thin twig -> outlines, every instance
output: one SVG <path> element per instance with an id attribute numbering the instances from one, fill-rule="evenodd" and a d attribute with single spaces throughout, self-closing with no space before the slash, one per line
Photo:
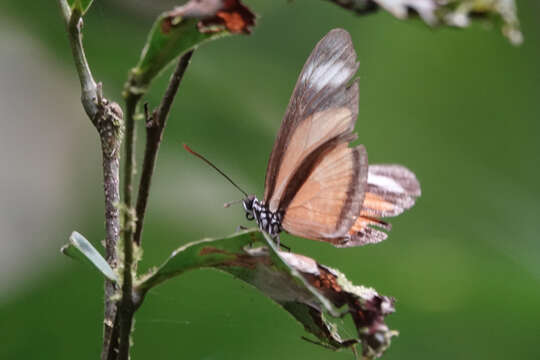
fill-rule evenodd
<path id="1" fill-rule="evenodd" d="M 119 217 L 118 204 L 120 200 L 119 195 L 119 150 L 122 139 L 122 110 L 117 104 L 113 103 L 102 97 L 101 85 L 97 85 L 93 78 L 87 61 L 82 43 L 81 29 L 82 25 L 82 14 L 76 7 L 72 12 L 66 0 L 58 0 L 64 18 L 75 64 L 81 84 L 81 102 L 88 116 L 98 131 L 101 142 L 104 184 L 105 206 L 105 239 L 106 259 L 113 269 L 117 267 L 116 247 L 119 236 Z M 116 304 L 112 299 L 116 289 L 116 284 L 106 279 L 105 284 L 104 338 L 103 343 L 102 359 L 106 359 L 112 334 L 113 324 L 116 313 Z"/>
<path id="2" fill-rule="evenodd" d="M 110 341 L 105 358 L 104 359 L 102 355 L 102 360 L 113 360 L 117 359 L 118 354 L 119 326 L 119 316 L 117 311 L 115 316 L 114 323 L 114 324 L 110 338 Z"/>
<path id="3" fill-rule="evenodd" d="M 134 165 L 134 159 L 130 160 L 133 156 L 134 136 L 129 134 L 128 128 L 133 129 L 135 108 L 140 97 L 132 94 L 126 97 L 126 101 L 133 100 L 128 104 L 128 119 L 132 125 L 126 127 L 126 158 L 124 192 L 126 208 L 124 238 L 124 267 L 122 291 L 122 298 L 119 308 L 119 349 L 118 360 L 129 360 L 129 339 L 131 332 L 134 312 L 141 303 L 135 303 L 133 295 L 133 270 L 135 266 L 133 255 L 134 249 L 134 243 L 140 245 L 143 220 L 153 173 L 158 152 L 169 111 L 183 76 L 193 52 L 191 51 L 180 58 L 178 65 L 172 76 L 167 89 L 160 105 L 154 112 L 153 117 L 149 116 L 147 107 L 145 105 L 145 112 L 147 123 L 147 140 L 135 215 L 131 210 L 131 178 L 128 183 L 127 177 L 131 177 Z M 137 224 L 134 231 L 133 221 Z"/>
<path id="4" fill-rule="evenodd" d="M 129 360 L 130 340 L 131 331 L 133 322 L 133 317 L 135 310 L 133 303 L 131 298 L 125 298 L 125 300 L 122 300 L 118 309 L 119 315 L 119 326 L 118 349 L 118 360 Z"/>
<path id="5" fill-rule="evenodd" d="M 125 99 L 126 105 L 125 143 L 125 152 L 123 186 L 123 194 L 124 204 L 127 210 L 124 215 L 124 236 L 127 238 L 132 239 L 134 223 L 133 225 L 132 199 L 133 177 L 135 173 L 135 166 L 136 162 L 135 157 L 135 143 L 136 139 L 135 126 L 135 117 L 138 103 L 142 96 L 141 94 L 136 94 L 129 92 Z"/>
<path id="6" fill-rule="evenodd" d="M 133 252 L 134 214 L 132 207 L 132 186 L 135 164 L 135 154 L 134 150 L 135 142 L 135 131 L 134 117 L 140 96 L 136 98 L 126 98 L 126 104 L 128 116 L 126 118 L 126 135 L 124 177 L 124 217 L 123 240 L 123 263 L 122 286 L 122 295 L 118 309 L 119 321 L 114 325 L 119 327 L 112 330 L 119 333 L 118 344 L 118 360 L 129 360 L 130 337 L 134 312 L 133 298 L 132 294 L 134 261 Z"/>
<path id="7" fill-rule="evenodd" d="M 151 116 L 147 115 L 146 124 L 147 138 L 142 170 L 136 205 L 136 227 L 134 237 L 134 243 L 140 246 L 145 214 L 155 165 L 167 120 L 174 99 L 187 67 L 193 54 L 193 49 L 182 56 L 179 60 L 170 80 L 159 107 L 155 110 Z"/>
<path id="8" fill-rule="evenodd" d="M 103 158 L 104 185 L 105 197 L 106 236 L 105 243 L 107 259 L 112 268 L 117 268 L 117 260 L 116 249 L 119 236 L 119 213 L 118 204 L 120 203 L 119 188 L 119 159 L 121 142 L 122 116 L 122 112 L 119 106 L 115 103 L 108 103 L 107 99 L 102 99 L 97 116 L 95 117 L 98 130 L 100 134 Z M 104 345 L 102 354 L 102 358 L 105 358 L 110 350 L 110 345 L 115 343 L 113 331 L 113 325 L 117 310 L 115 301 L 111 300 L 117 289 L 117 285 L 111 282 L 107 282 L 105 287 L 106 305 L 104 324 Z"/>
<path id="9" fill-rule="evenodd" d="M 135 216 L 133 208 L 132 191 L 136 160 L 135 157 L 135 142 L 136 138 L 135 127 L 135 118 L 138 104 L 143 94 L 130 91 L 129 84 L 125 94 L 126 111 L 125 134 L 125 152 L 123 184 L 123 203 L 124 207 L 123 226 L 123 262 L 122 285 L 122 296 L 118 306 L 118 321 L 115 322 L 112 332 L 119 337 L 115 340 L 118 347 L 118 360 L 129 360 L 130 340 L 134 313 L 136 309 L 133 299 L 133 274 L 135 268 L 133 250 L 133 236 L 135 228 Z M 109 349 L 108 354 L 114 354 L 114 349 Z"/>
<path id="10" fill-rule="evenodd" d="M 141 302 L 133 297 L 133 270 L 135 266 L 133 255 L 134 243 L 140 245 L 142 225 L 153 172 L 159 148 L 169 111 L 193 51 L 191 51 L 180 58 L 177 68 L 173 74 L 160 106 L 154 112 L 153 117 L 149 116 L 147 106 L 145 106 L 145 112 L 147 123 L 147 142 L 137 202 L 136 215 L 131 214 L 131 178 L 128 183 L 127 178 L 132 176 L 132 165 L 134 168 L 134 160 L 132 156 L 134 141 L 134 135 L 128 135 L 128 127 L 132 127 L 134 123 L 134 114 L 140 96 L 129 92 L 126 98 L 128 113 L 127 120 L 132 124 L 126 127 L 126 163 L 125 172 L 126 180 L 124 189 L 126 209 L 124 237 L 124 265 L 122 291 L 122 298 L 118 308 L 119 322 L 115 324 L 114 332 L 119 331 L 118 360 L 129 360 L 129 343 L 133 322 L 133 315 Z M 133 230 L 133 220 L 137 225 L 134 238 L 132 242 Z"/>

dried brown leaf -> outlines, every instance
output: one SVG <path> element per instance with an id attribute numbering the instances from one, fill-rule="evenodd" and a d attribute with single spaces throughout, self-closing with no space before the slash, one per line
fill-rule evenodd
<path id="1" fill-rule="evenodd" d="M 380 295 L 373 289 L 360 286 L 354 286 L 341 272 L 319 264 L 314 260 L 301 255 L 281 252 L 280 254 L 287 264 L 297 270 L 308 282 L 312 286 L 322 294 L 325 298 L 329 299 L 336 308 L 340 308 L 346 305 L 348 310 L 343 314 L 350 314 L 358 332 L 358 336 L 362 344 L 363 356 L 369 358 L 380 357 L 390 345 L 391 338 L 398 332 L 390 330 L 384 321 L 385 317 L 395 311 L 393 298 Z M 312 311 L 311 315 L 323 330 L 326 325 L 320 312 Z M 342 345 L 352 344 L 350 340 L 345 340 Z"/>
<path id="2" fill-rule="evenodd" d="M 182 6 L 177 7 L 168 13 L 168 23 L 164 30 L 168 30 L 167 26 L 174 26 L 175 20 L 183 18 L 193 18 L 200 19 L 198 26 L 199 30 L 203 33 L 211 33 L 226 30 L 232 33 L 241 33 L 250 34 L 252 28 L 255 24 L 255 14 L 239 0 L 192 0 Z"/>

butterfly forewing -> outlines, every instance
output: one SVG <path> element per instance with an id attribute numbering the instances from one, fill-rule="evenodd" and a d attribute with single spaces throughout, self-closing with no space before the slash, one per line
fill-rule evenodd
<path id="1" fill-rule="evenodd" d="M 357 83 L 347 87 L 347 83 L 351 80 L 359 67 L 349 34 L 345 30 L 337 29 L 329 32 L 317 45 L 306 62 L 299 77 L 276 139 L 267 168 L 265 185 L 264 202 L 270 205 L 270 211 L 285 210 L 284 205 L 290 202 L 294 192 L 283 190 L 289 188 L 290 183 L 300 184 L 306 179 L 318 158 L 313 153 L 325 153 L 341 143 L 351 141 L 351 136 L 358 113 L 358 88 Z M 309 170 L 304 172 L 294 171 L 301 168 Z M 311 164 L 304 163 L 311 160 Z"/>
<path id="2" fill-rule="evenodd" d="M 268 201 L 269 206 L 272 211 L 285 208 L 316 163 L 320 157 L 333 147 L 344 141 L 352 140 L 354 136 L 348 131 L 352 117 L 351 111 L 345 107 L 323 110 L 314 114 L 300 124 L 292 135 L 290 142 L 284 152 L 283 160 L 280 165 L 276 181 L 276 185 L 271 197 Z M 344 134 L 350 135 L 345 138 Z"/>

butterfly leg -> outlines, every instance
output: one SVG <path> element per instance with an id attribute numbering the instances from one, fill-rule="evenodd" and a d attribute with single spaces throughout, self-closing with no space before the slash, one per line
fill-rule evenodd
<path id="1" fill-rule="evenodd" d="M 238 232 L 242 230 L 247 230 L 248 228 L 244 226 L 240 225 L 239 224 L 236 228 L 236 232 Z"/>
<path id="2" fill-rule="evenodd" d="M 291 252 L 291 248 L 286 245 L 281 243 L 280 245 L 278 242 L 278 247 L 280 246 L 284 248 L 286 250 L 288 251 L 286 252 Z"/>
<path id="3" fill-rule="evenodd" d="M 281 250 L 281 246 L 289 252 L 291 251 L 291 248 L 287 246 L 280 242 L 280 238 L 278 233 L 273 239 L 275 242 L 278 250 Z"/>

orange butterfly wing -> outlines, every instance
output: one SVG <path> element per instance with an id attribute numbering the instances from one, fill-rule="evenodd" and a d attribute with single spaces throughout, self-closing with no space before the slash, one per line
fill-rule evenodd
<path id="1" fill-rule="evenodd" d="M 334 146 L 345 143 L 357 137 L 349 132 L 350 125 L 352 118 L 352 112 L 347 108 L 343 107 L 336 109 L 331 109 L 319 112 L 311 116 L 300 124 L 292 136 L 290 142 L 284 152 L 283 161 L 280 165 L 276 179 L 276 186 L 268 203 L 270 210 L 274 211 L 283 206 L 284 199 L 290 198 L 295 195 L 286 193 L 298 190 L 298 185 L 294 181 L 303 181 L 311 169 L 316 163 L 318 157 L 325 153 Z"/>

